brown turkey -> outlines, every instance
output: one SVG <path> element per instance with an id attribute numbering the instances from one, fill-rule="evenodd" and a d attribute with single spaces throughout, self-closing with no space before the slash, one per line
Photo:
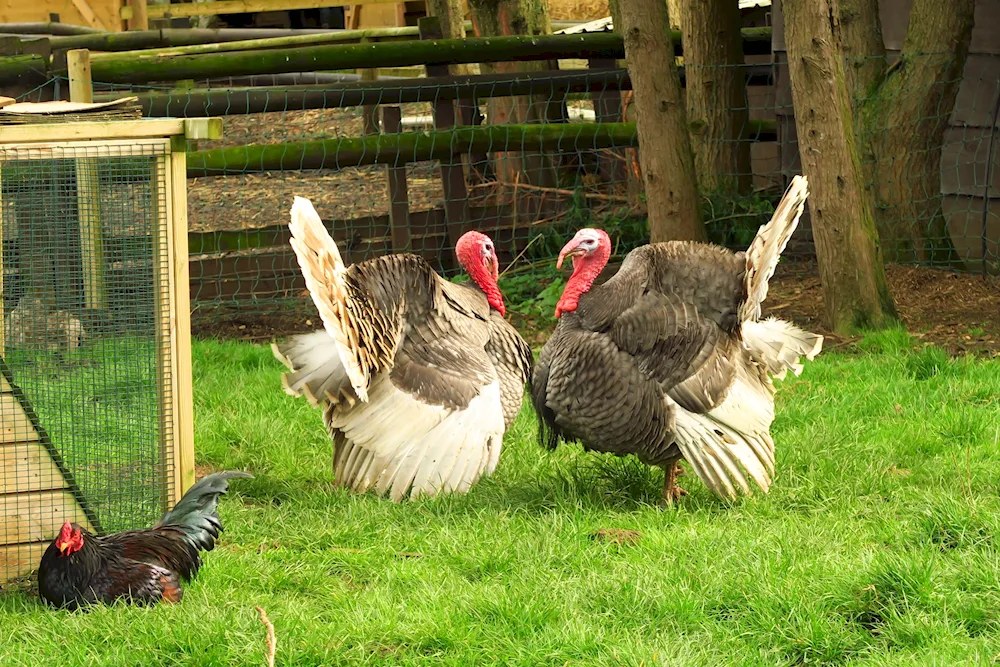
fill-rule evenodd
<path id="1" fill-rule="evenodd" d="M 593 284 L 611 256 L 610 238 L 600 229 L 582 229 L 561 251 L 557 266 L 570 256 L 575 267 L 555 311 L 560 322 L 535 363 L 531 394 L 539 419 L 539 439 L 551 449 L 561 440 L 580 441 L 585 449 L 622 455 L 635 454 L 642 462 L 665 469 L 664 499 L 669 502 L 685 492 L 675 485 L 676 463 L 683 457 L 711 491 L 727 499 L 752 492 L 747 477 L 767 493 L 774 473 L 774 445 L 769 430 L 774 417 L 772 377 L 801 372 L 800 356 L 811 360 L 821 350 L 823 338 L 779 319 L 760 320 L 760 307 L 779 258 L 799 220 L 808 194 L 806 178 L 795 176 L 769 223 L 761 227 L 747 252 L 733 252 L 714 245 L 690 242 L 669 242 L 646 245 L 629 252 L 615 276 L 599 286 Z"/>
<path id="2" fill-rule="evenodd" d="M 476 286 L 456 284 L 442 278 L 419 256 L 407 253 L 384 256 L 345 267 L 337 247 L 309 200 L 296 197 L 291 212 L 291 243 L 326 330 L 296 336 L 273 348 L 276 356 L 291 370 L 282 377 L 287 394 L 303 396 L 323 410 L 324 421 L 334 443 L 334 468 L 337 484 L 362 492 L 373 489 L 395 501 L 447 491 L 466 492 L 481 476 L 491 474 L 498 464 L 503 436 L 520 410 L 532 358 L 530 349 L 506 319 L 502 295 L 498 286 L 498 262 L 493 242 L 478 231 L 465 233 L 455 245 L 458 259 Z"/>

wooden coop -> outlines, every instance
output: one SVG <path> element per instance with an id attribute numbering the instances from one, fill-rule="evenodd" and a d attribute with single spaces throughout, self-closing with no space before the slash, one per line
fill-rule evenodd
<path id="1" fill-rule="evenodd" d="M 151 525 L 194 482 L 188 266 L 187 259 L 186 139 L 218 137 L 222 132 L 218 119 L 107 120 L 123 114 L 122 105 L 55 102 L 0 107 L 0 355 L 0 583 L 31 571 L 65 520 L 73 520 L 98 534 Z"/>

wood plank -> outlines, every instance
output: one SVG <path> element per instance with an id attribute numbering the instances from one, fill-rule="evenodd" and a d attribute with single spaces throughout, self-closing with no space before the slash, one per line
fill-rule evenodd
<path id="1" fill-rule="evenodd" d="M 51 123 L 36 125 L 18 125 L 0 126 L 0 143 L 5 144 L 55 142 L 64 141 L 110 139 L 138 139 L 156 137 L 166 137 L 184 134 L 184 119 L 175 118 L 171 119 L 156 119 L 76 122 L 70 123 Z"/>
<path id="2" fill-rule="evenodd" d="M 18 577 L 27 575 L 38 567 L 41 558 L 51 540 L 41 542 L 4 546 L 0 546 L 0 584 Z"/>
<path id="3" fill-rule="evenodd" d="M 943 194 L 983 196 L 985 192 L 987 168 L 989 161 L 990 136 L 991 132 L 988 128 L 964 127 L 951 127 L 945 133 L 941 162 L 941 190 Z M 995 169 L 994 167 L 989 192 L 989 197 L 1000 197 L 1000 167 L 996 161 L 1000 155 L 1000 136 L 993 143 Z"/>
<path id="4" fill-rule="evenodd" d="M 14 544 L 50 540 L 54 538 L 65 521 L 72 521 L 92 530 L 86 515 L 71 492 L 67 490 L 59 490 L 34 493 L 25 493 L 0 496 L 0 538 L 6 544 Z"/>
<path id="5" fill-rule="evenodd" d="M 0 393 L 11 393 L 12 389 L 3 375 L 0 375 Z"/>
<path id="6" fill-rule="evenodd" d="M 978 54 L 970 54 L 967 59 L 951 119 L 951 124 L 981 127 L 989 127 L 992 123 L 994 107 L 1000 90 L 1000 55 Z M 1000 122 L 996 125 L 1000 128 Z"/>
<path id="7" fill-rule="evenodd" d="M 97 15 L 94 10 L 90 5 L 87 0 L 71 0 L 72 4 L 80 13 L 84 18 L 88 26 L 102 30 L 108 29 L 104 23 Z"/>
<path id="8" fill-rule="evenodd" d="M 991 54 L 1000 55 L 1000 4 L 995 0 L 978 0 L 975 5 L 974 18 L 974 25 L 970 45 L 970 53 L 977 54 Z"/>
<path id="9" fill-rule="evenodd" d="M 38 434 L 30 420 L 25 413 L 20 403 L 14 394 L 10 393 L 0 394 L 0 444 L 9 444 L 25 442 L 34 442 L 38 440 Z"/>
<path id="10" fill-rule="evenodd" d="M 178 18 L 210 15 L 306 9 L 325 8 L 330 6 L 330 0 L 219 0 L 200 3 L 155 5 L 147 6 L 148 19 Z M 352 5 L 378 4 L 389 4 L 398 2 L 398 0 L 352 0 Z"/>
<path id="11" fill-rule="evenodd" d="M 68 484 L 46 448 L 39 441 L 34 443 L 0 446 L 0 495 L 51 490 L 68 488 Z"/>
<path id="12" fill-rule="evenodd" d="M 131 31 L 140 30 L 149 30 L 149 21 L 147 0 L 126 0 L 126 6 L 130 11 L 130 15 L 127 22 L 127 30 Z"/>
<path id="13" fill-rule="evenodd" d="M 70 93 L 70 102 L 88 104 L 93 103 L 93 88 L 91 72 L 90 53 L 88 49 L 72 49 L 66 53 Z"/>
<path id="14" fill-rule="evenodd" d="M 172 209 L 170 220 L 171 229 L 168 246 L 172 259 L 172 276 L 170 302 L 174 352 L 171 373 L 175 381 L 175 406 L 173 432 L 174 473 L 176 482 L 176 501 L 195 483 L 193 395 L 190 305 L 190 279 L 186 238 L 188 232 L 186 158 L 184 138 L 176 138 L 169 158 L 170 178 L 169 197 Z"/>
<path id="15" fill-rule="evenodd" d="M 959 257 L 966 263 L 966 269 L 978 270 L 982 267 L 983 251 L 985 246 L 987 262 L 992 265 L 994 271 L 1000 256 L 1000 246 L 997 241 L 1000 237 L 1000 199 L 989 200 L 985 230 L 983 226 L 983 213 L 985 200 L 981 197 L 953 195 L 947 195 L 942 198 L 942 210 L 948 225 L 949 231 Z"/>

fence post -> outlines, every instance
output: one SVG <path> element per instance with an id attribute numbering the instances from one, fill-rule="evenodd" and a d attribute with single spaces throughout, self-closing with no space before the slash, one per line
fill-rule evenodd
<path id="1" fill-rule="evenodd" d="M 622 104 L 621 93 L 618 89 L 610 91 L 606 90 L 593 91 L 591 95 L 595 112 L 595 123 L 609 123 L 622 122 Z M 598 150 L 598 167 L 601 174 L 611 183 L 624 182 L 626 177 L 625 162 L 625 155 L 623 151 L 612 149 Z M 616 61 L 612 59 L 599 59 L 595 58 L 588 61 L 589 70 L 616 69 Z"/>
<path id="2" fill-rule="evenodd" d="M 387 176 L 389 200 L 390 204 L 389 214 L 392 248 L 394 252 L 402 252 L 409 249 L 410 243 L 408 192 L 406 166 L 405 162 L 401 164 L 387 165 Z M 384 131 L 388 134 L 398 134 L 401 130 L 401 111 L 399 106 L 386 106 L 381 108 Z"/>
<path id="3" fill-rule="evenodd" d="M 445 202 L 445 211 L 448 241 L 453 249 L 463 231 L 468 217 L 468 198 L 463 170 L 460 157 L 456 162 L 454 155 L 452 159 L 441 159 L 441 173 Z M 440 100 L 436 99 L 433 103 L 434 130 L 443 130 L 456 125 L 455 107 L 452 100 Z M 420 39 L 441 39 L 442 31 L 438 17 L 427 16 L 418 20 L 418 30 Z M 427 77 L 449 77 L 449 69 L 447 65 L 427 65 Z M 446 268 L 457 268 L 454 259 L 454 253 L 450 252 L 442 254 L 442 265 Z"/>
<path id="4" fill-rule="evenodd" d="M 103 309 L 105 305 L 104 259 L 100 209 L 100 188 L 97 159 L 90 157 L 80 157 L 75 159 L 76 175 L 77 211 L 80 229 L 80 245 L 84 290 L 84 306 L 90 309 Z M 85 49 L 74 49 L 67 52 L 67 62 L 71 102 L 90 103 L 94 100 L 89 51 Z"/>
<path id="5" fill-rule="evenodd" d="M 363 134 L 379 134 L 378 118 L 379 108 L 377 104 L 367 104 L 362 107 L 363 129 Z M 360 81 L 376 81 L 380 72 L 377 68 L 359 69 Z M 359 41 L 363 44 L 371 42 L 370 38 L 364 37 Z"/>
<path id="6" fill-rule="evenodd" d="M 126 6 L 130 11 L 130 15 L 127 21 L 127 30 L 131 31 L 140 30 L 149 30 L 149 22 L 147 8 L 147 0 L 126 0 Z"/>

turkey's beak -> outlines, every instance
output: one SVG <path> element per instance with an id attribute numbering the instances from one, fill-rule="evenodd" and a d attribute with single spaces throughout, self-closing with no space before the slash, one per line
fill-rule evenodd
<path id="1" fill-rule="evenodd" d="M 490 273 L 495 281 L 497 281 L 499 277 L 499 271 L 498 260 L 494 253 L 489 255 L 484 255 L 483 260 L 484 265 Z"/>
<path id="2" fill-rule="evenodd" d="M 586 252 L 582 247 L 576 244 L 575 240 L 564 246 L 559 255 L 557 261 L 556 268 L 561 269 L 565 259 L 568 257 L 580 256 Z"/>

